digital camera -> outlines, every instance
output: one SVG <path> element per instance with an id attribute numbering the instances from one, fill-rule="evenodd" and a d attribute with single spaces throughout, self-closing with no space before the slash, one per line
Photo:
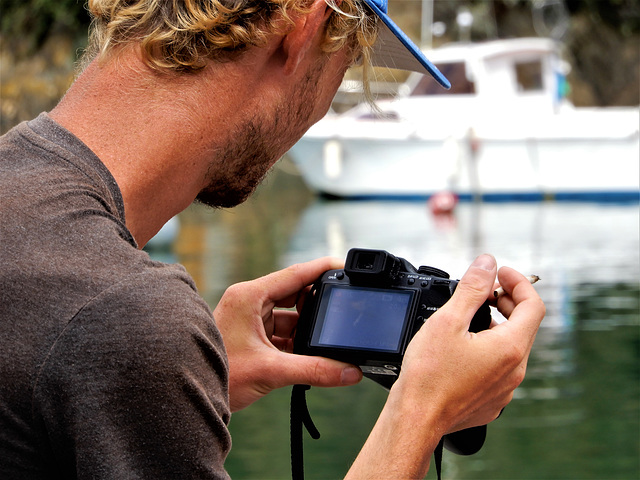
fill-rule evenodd
<path id="1" fill-rule="evenodd" d="M 344 270 L 331 270 L 323 273 L 313 285 L 306 298 L 299 320 L 294 342 L 294 353 L 332 358 L 359 366 L 365 375 L 389 390 L 398 377 L 405 351 L 411 339 L 430 316 L 450 299 L 459 281 L 452 280 L 445 271 L 423 265 L 417 269 L 405 259 L 394 256 L 386 251 L 355 248 L 348 252 Z M 453 452 L 465 455 L 477 452 L 485 441 L 486 425 L 465 430 L 445 436 L 445 446 Z M 469 331 L 476 332 L 489 328 L 491 321 L 489 305 L 485 303 L 474 316 Z"/>
<path id="2" fill-rule="evenodd" d="M 458 280 L 451 280 L 446 272 L 432 267 L 422 266 L 417 269 L 405 259 L 396 257 L 386 251 L 354 248 L 348 252 L 344 270 L 331 270 L 326 272 L 315 282 L 306 299 L 298 324 L 294 346 L 295 353 L 327 357 L 358 365 L 366 376 L 387 388 L 393 384 L 399 374 L 404 354 L 411 339 L 429 317 L 449 300 L 458 284 Z M 470 331 L 476 332 L 488 328 L 491 321 L 489 308 L 486 303 L 478 311 L 471 322 Z"/>

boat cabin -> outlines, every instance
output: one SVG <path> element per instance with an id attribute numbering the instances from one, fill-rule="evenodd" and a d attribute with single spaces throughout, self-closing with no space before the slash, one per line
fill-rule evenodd
<path id="1" fill-rule="evenodd" d="M 452 83 L 451 90 L 445 90 L 429 76 L 416 73 L 410 75 L 405 84 L 399 91 L 399 96 L 474 96 L 480 101 L 485 100 L 491 104 L 491 108 L 554 108 L 561 100 L 564 87 L 564 76 L 562 72 L 566 70 L 565 63 L 560 60 L 557 46 L 550 38 L 523 38 L 519 39 L 498 40 L 481 43 L 448 45 L 426 53 L 428 57 Z"/>

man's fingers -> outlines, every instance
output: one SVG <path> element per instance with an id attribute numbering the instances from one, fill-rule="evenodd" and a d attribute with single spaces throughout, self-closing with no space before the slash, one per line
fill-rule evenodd
<path id="1" fill-rule="evenodd" d="M 279 337 L 286 338 L 291 337 L 298 323 L 298 313 L 290 310 L 278 310 L 273 312 L 274 318 L 274 329 L 273 334 Z"/>
<path id="2" fill-rule="evenodd" d="M 362 378 L 362 373 L 360 369 L 352 365 L 326 358 L 291 354 L 285 353 L 280 353 L 273 359 L 278 363 L 279 375 L 278 379 L 279 383 L 275 388 L 296 384 L 302 384 L 320 387 L 332 387 L 353 385 L 359 382 Z"/>
<path id="3" fill-rule="evenodd" d="M 457 327 L 467 330 L 471 320 L 479 308 L 487 299 L 490 291 L 494 284 L 497 268 L 495 258 L 487 254 L 478 256 L 463 276 L 460 281 L 452 297 L 441 310 L 450 314 L 450 317 L 455 319 Z"/>
<path id="4" fill-rule="evenodd" d="M 535 290 L 528 278 L 525 277 L 520 273 L 509 267 L 502 267 L 498 273 L 498 279 L 502 287 L 511 297 L 516 305 L 517 304 L 534 294 L 535 296 Z"/>
<path id="5" fill-rule="evenodd" d="M 508 294 L 498 300 L 498 307 L 500 311 L 509 321 L 511 330 L 517 328 L 530 338 L 532 343 L 541 322 L 546 312 L 544 304 L 531 283 L 522 275 L 516 271 L 508 267 L 502 267 L 498 275 L 500 283 Z"/>
<path id="6" fill-rule="evenodd" d="M 278 302 L 278 306 L 284 306 L 291 307 L 295 305 L 295 301 L 299 292 L 312 283 L 324 272 L 328 270 L 342 268 L 343 262 L 338 259 L 330 257 L 324 257 L 312 261 L 293 265 L 287 268 L 260 278 L 255 281 L 263 291 L 267 293 L 269 299 L 274 302 Z"/>

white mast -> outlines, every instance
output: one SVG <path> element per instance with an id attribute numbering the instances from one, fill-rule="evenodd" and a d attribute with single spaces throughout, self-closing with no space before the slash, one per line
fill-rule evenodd
<path id="1" fill-rule="evenodd" d="M 431 49 L 432 45 L 432 30 L 433 18 L 434 0 L 422 0 L 422 13 L 421 36 L 421 49 Z"/>

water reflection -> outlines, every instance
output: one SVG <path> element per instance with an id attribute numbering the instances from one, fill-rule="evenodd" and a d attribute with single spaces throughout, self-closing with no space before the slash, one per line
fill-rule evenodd
<path id="1" fill-rule="evenodd" d="M 543 281 L 536 286 L 547 305 L 548 312 L 532 353 L 527 379 L 517 391 L 515 399 L 501 419 L 490 427 L 488 443 L 479 455 L 469 458 L 448 457 L 447 478 L 503 478 L 507 479 L 544 478 L 638 478 L 638 364 L 640 345 L 638 334 L 640 254 L 637 206 L 547 203 L 515 204 L 461 204 L 452 217 L 433 217 L 421 203 L 316 203 L 305 210 L 282 263 L 286 264 L 325 254 L 343 256 L 351 246 L 385 249 L 419 264 L 428 264 L 447 270 L 454 276 L 460 276 L 474 257 L 483 252 L 492 252 L 501 264 L 541 276 Z"/>
<path id="2" fill-rule="evenodd" d="M 624 479 L 639 478 L 640 320 L 640 250 L 638 206 L 547 203 L 517 204 L 460 204 L 452 217 L 433 217 L 423 203 L 377 202 L 352 203 L 315 201 L 284 178 L 274 179 L 245 205 L 231 211 L 213 212 L 194 207 L 180 217 L 181 229 L 176 246 L 177 257 L 192 273 L 203 295 L 213 306 L 228 284 L 262 275 L 292 263 L 326 255 L 344 256 L 350 247 L 381 248 L 414 262 L 446 269 L 454 278 L 462 275 L 473 258 L 481 252 L 493 252 L 500 265 L 508 265 L 526 273 L 537 273 L 543 280 L 536 285 L 549 310 L 535 344 L 526 379 L 503 416 L 490 426 L 487 443 L 479 454 L 467 458 L 445 455 L 444 474 L 447 479 Z M 341 478 L 361 446 L 386 398 L 385 390 L 367 381 L 345 389 L 313 389 L 309 394 L 310 410 L 323 438 L 304 442 L 307 479 Z M 288 389 L 274 393 L 234 416 L 231 423 L 234 445 L 227 467 L 233 478 L 289 478 Z"/>

